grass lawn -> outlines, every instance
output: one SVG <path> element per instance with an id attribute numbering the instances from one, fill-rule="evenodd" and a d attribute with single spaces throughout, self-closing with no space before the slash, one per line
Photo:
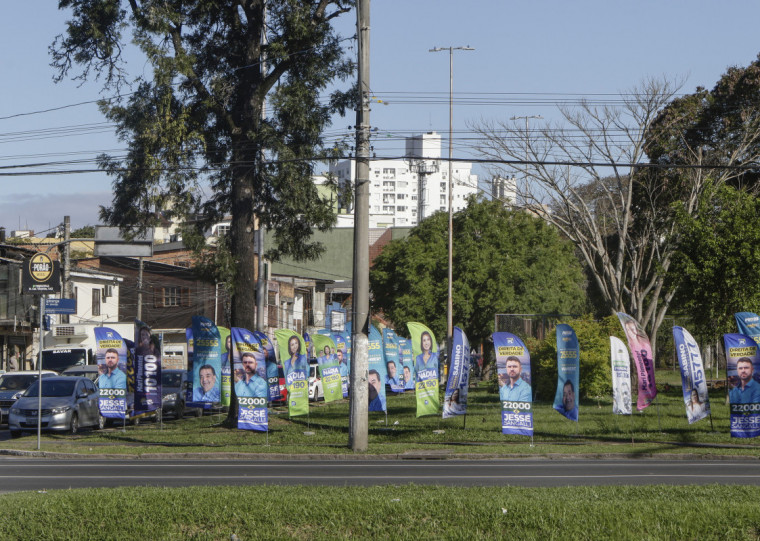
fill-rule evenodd
<path id="1" fill-rule="evenodd" d="M 549 402 L 534 403 L 534 437 L 502 435 L 500 428 L 500 401 L 483 385 L 471 388 L 469 395 L 468 415 L 444 420 L 437 416 L 417 417 L 414 394 L 389 395 L 387 421 L 385 414 L 374 412 L 369 413 L 369 454 L 395 454 L 430 450 L 454 454 L 482 454 L 499 456 L 592 453 L 664 454 L 671 453 L 738 455 L 756 456 L 758 447 L 755 439 L 732 439 L 728 433 L 729 413 L 723 389 L 711 391 L 712 421 L 708 418 L 691 425 L 687 422 L 680 386 L 669 384 L 669 390 L 661 390 L 655 404 L 630 416 L 612 415 L 610 399 L 588 400 L 581 403 L 578 423 L 572 422 L 553 410 Z M 270 409 L 270 434 L 226 429 L 221 426 L 224 416 L 215 415 L 164 422 L 162 430 L 157 422 L 83 433 L 75 436 L 43 434 L 42 450 L 81 453 L 117 453 L 136 454 L 178 452 L 302 453 L 348 454 L 348 401 L 312 404 L 309 415 L 290 419 L 284 406 Z M 35 450 L 36 434 L 0 443 L 2 449 Z"/>
<path id="2" fill-rule="evenodd" d="M 751 540 L 760 538 L 760 489 L 745 486 L 633 487 L 583 487 L 544 489 L 509 487 L 450 488 L 407 485 L 365 488 L 353 487 L 226 487 L 90 489 L 9 494 L 0 496 L 0 539 L 68 540 L 107 539 L 181 540 L 386 539 L 499 539 L 544 540 L 592 539 L 596 540 L 709 539 Z"/>

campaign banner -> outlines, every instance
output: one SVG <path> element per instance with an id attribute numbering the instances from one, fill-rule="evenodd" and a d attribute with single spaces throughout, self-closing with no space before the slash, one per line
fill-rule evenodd
<path id="1" fill-rule="evenodd" d="M 399 351 L 399 356 L 402 373 L 401 378 L 405 390 L 414 390 L 415 386 L 414 373 L 414 358 L 412 354 L 412 347 L 409 339 L 398 337 Z"/>
<path id="2" fill-rule="evenodd" d="M 266 372 L 268 388 L 268 395 L 269 401 L 278 401 L 282 399 L 279 377 L 279 368 L 274 347 L 268 336 L 262 331 L 254 330 L 253 334 L 258 340 L 266 356 Z"/>
<path id="3" fill-rule="evenodd" d="M 756 343 L 760 344 L 760 316 L 754 313 L 748 312 L 739 312 L 734 314 L 738 329 L 739 334 L 742 334 L 751 337 Z"/>
<path id="4" fill-rule="evenodd" d="M 306 347 L 303 337 L 299 334 L 288 329 L 277 329 L 275 334 L 285 377 L 288 394 L 287 398 L 290 417 L 308 414 L 309 403 L 308 388 L 309 365 L 306 355 Z"/>
<path id="5" fill-rule="evenodd" d="M 387 376 L 384 353 L 382 343 L 382 335 L 378 329 L 370 324 L 369 331 L 368 355 L 369 359 L 368 388 L 369 394 L 368 411 L 387 411 L 386 402 L 385 381 Z"/>
<path id="6" fill-rule="evenodd" d="M 650 405 L 657 395 L 657 391 L 655 381 L 654 360 L 649 339 L 646 333 L 638 322 L 632 317 L 622 312 L 618 312 L 617 314 L 625 333 L 628 343 L 637 371 L 638 387 L 637 410 L 641 411 Z"/>
<path id="7" fill-rule="evenodd" d="M 238 403 L 238 429 L 261 431 L 268 431 L 268 411 L 267 407 L 268 389 L 266 378 L 266 355 L 254 333 L 245 329 L 233 327 L 230 334 L 233 345 L 233 355 L 230 359 L 235 381 L 234 388 Z"/>
<path id="8" fill-rule="evenodd" d="M 331 332 L 330 334 L 335 344 L 336 350 L 336 354 L 341 382 L 342 394 L 344 398 L 348 397 L 349 382 L 350 366 L 348 360 L 348 350 L 346 341 L 343 334 L 338 332 Z"/>
<path id="9" fill-rule="evenodd" d="M 100 413 L 103 417 L 117 419 L 125 419 L 127 407 L 127 344 L 118 332 L 108 327 L 95 327 L 94 331 L 96 344 L 96 355 L 99 375 L 98 380 L 99 395 L 98 404 Z"/>
<path id="10" fill-rule="evenodd" d="M 336 346 L 331 336 L 323 334 L 317 334 L 312 336 L 315 351 L 320 354 L 317 358 L 318 368 L 318 378 L 321 380 L 323 395 L 325 402 L 329 402 L 337 400 L 343 397 L 342 386 L 342 380 L 337 356 L 335 352 Z"/>
<path id="11" fill-rule="evenodd" d="M 727 369 L 727 375 L 730 387 L 729 393 L 730 411 L 730 433 L 732 437 L 743 438 L 757 437 L 760 433 L 760 355 L 758 351 L 758 344 L 749 336 L 742 334 L 724 334 L 724 341 Z"/>
<path id="12" fill-rule="evenodd" d="M 452 356 L 443 405 L 443 418 L 447 418 L 466 414 L 470 371 L 470 346 L 466 334 L 458 327 L 453 327 Z"/>
<path id="13" fill-rule="evenodd" d="M 135 324 L 135 343 L 134 364 L 135 376 L 134 399 L 134 410 L 136 414 L 154 411 L 161 407 L 162 401 L 161 358 L 161 342 L 159 336 L 152 334 L 151 327 L 136 319 Z"/>
<path id="14" fill-rule="evenodd" d="M 393 392 L 404 392 L 404 384 L 401 375 L 400 359 L 398 337 L 393 329 L 385 328 L 382 333 L 383 339 L 383 347 L 385 358 L 386 372 L 385 385 L 389 386 Z"/>
<path id="15" fill-rule="evenodd" d="M 532 398 L 530 356 L 527 348 L 520 338 L 508 332 L 497 332 L 492 334 L 496 359 L 497 375 L 499 387 L 499 397 L 501 402 L 502 426 L 502 434 L 510 434 L 533 436 Z"/>
<path id="16" fill-rule="evenodd" d="M 234 347 L 230 329 L 225 327 L 217 326 L 220 338 L 220 343 L 224 345 L 221 350 L 221 383 L 220 387 L 221 397 L 220 402 L 222 406 L 229 406 L 231 401 L 232 371 L 230 360 L 234 355 L 233 349 Z"/>
<path id="17" fill-rule="evenodd" d="M 220 334 L 217 328 L 211 320 L 202 316 L 192 316 L 193 347 L 192 402 L 187 406 L 210 408 L 212 404 L 220 403 L 221 395 L 221 382 L 219 377 L 221 370 L 221 351 L 222 347 Z"/>
<path id="18" fill-rule="evenodd" d="M 573 421 L 578 421 L 579 360 L 579 344 L 576 334 L 570 325 L 564 324 L 558 324 L 556 328 L 557 359 L 558 375 L 557 388 L 553 406 L 556 411 Z"/>
<path id="19" fill-rule="evenodd" d="M 423 324 L 416 322 L 408 322 L 407 326 L 410 333 L 415 372 L 415 387 L 417 406 L 417 417 L 425 415 L 438 415 L 440 403 L 439 392 L 439 365 L 438 348 L 433 333 Z"/>
<path id="20" fill-rule="evenodd" d="M 610 335 L 611 367 L 613 395 L 613 414 L 632 415 L 632 401 L 630 369 L 630 359 L 626 345 L 618 338 Z"/>
<path id="21" fill-rule="evenodd" d="M 700 350 L 696 342 L 690 333 L 681 327 L 675 325 L 672 330 L 681 373 L 682 389 L 688 422 L 691 424 L 710 415 L 710 406 L 706 379 Z"/>
<path id="22" fill-rule="evenodd" d="M 314 350 L 314 344 L 308 332 L 304 332 L 302 336 L 303 336 L 304 343 L 306 347 L 306 352 L 307 360 L 313 358 L 317 355 Z"/>

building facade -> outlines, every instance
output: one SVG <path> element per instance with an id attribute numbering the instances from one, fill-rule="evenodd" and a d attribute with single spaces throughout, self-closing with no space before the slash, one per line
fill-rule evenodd
<path id="1" fill-rule="evenodd" d="M 371 160 L 369 177 L 370 183 L 370 228 L 405 227 L 415 226 L 423 219 L 438 211 L 448 211 L 449 168 L 447 160 L 441 158 L 441 136 L 435 132 L 429 132 L 424 134 L 406 138 L 406 149 L 404 158 Z M 478 181 L 477 175 L 472 174 L 472 164 L 468 162 L 452 162 L 453 196 L 452 207 L 455 212 L 466 207 L 467 197 L 477 193 Z M 356 160 L 345 160 L 330 165 L 330 173 L 336 177 L 341 187 L 355 185 Z M 353 226 L 352 220 L 339 221 L 339 225 Z M 352 210 L 340 208 L 340 212 L 352 214 Z"/>

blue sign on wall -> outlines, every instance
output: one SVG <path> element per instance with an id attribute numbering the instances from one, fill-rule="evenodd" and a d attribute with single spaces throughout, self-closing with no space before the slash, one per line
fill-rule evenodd
<path id="1" fill-rule="evenodd" d="M 45 312 L 49 314 L 76 314 L 76 299 L 48 298 L 45 301 Z"/>

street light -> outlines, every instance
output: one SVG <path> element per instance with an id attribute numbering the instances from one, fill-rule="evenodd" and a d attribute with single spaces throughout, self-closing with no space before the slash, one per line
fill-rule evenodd
<path id="1" fill-rule="evenodd" d="M 452 167 L 453 141 L 453 52 L 457 50 L 472 51 L 476 49 L 466 46 L 453 47 L 435 47 L 428 52 L 435 52 L 448 51 L 450 59 L 449 66 L 450 77 L 449 116 L 449 146 L 448 169 L 448 278 L 447 301 L 447 362 L 450 362 L 453 331 L 453 304 L 452 295 L 453 273 L 453 190 Z"/>

